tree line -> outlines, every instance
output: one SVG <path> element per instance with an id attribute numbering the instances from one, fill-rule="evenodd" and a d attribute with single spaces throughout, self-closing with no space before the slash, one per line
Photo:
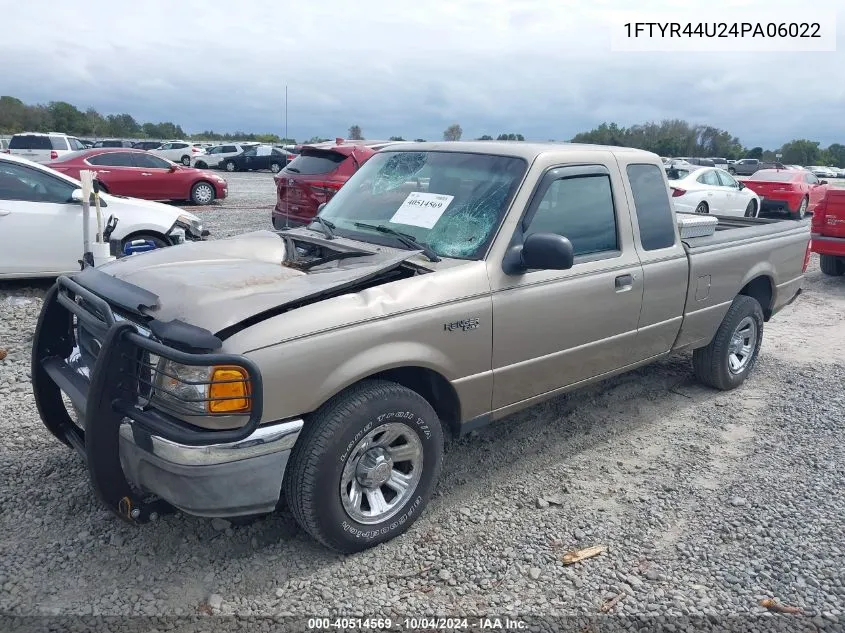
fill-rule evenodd
<path id="1" fill-rule="evenodd" d="M 779 160 L 785 164 L 845 166 L 845 145 L 837 143 L 822 147 L 820 142 L 804 139 L 794 139 L 777 148 L 745 147 L 738 138 L 727 131 L 707 125 L 696 125 L 678 118 L 624 127 L 614 123 L 603 123 L 591 130 L 577 134 L 569 142 L 636 147 L 665 156 L 719 157 L 728 159 L 755 158 L 766 160 Z M 148 138 L 159 140 L 181 138 L 193 140 L 226 141 L 242 140 L 269 143 L 295 143 L 295 139 L 285 139 L 276 134 L 244 132 L 222 133 L 208 130 L 189 136 L 179 124 L 172 122 L 140 122 L 128 113 L 102 115 L 92 107 L 83 111 L 68 102 L 54 101 L 44 104 L 27 104 L 13 96 L 0 96 L 0 134 L 8 135 L 23 131 L 44 132 L 55 131 L 83 137 Z M 463 135 L 461 124 L 453 123 L 443 131 L 443 141 L 460 141 Z M 475 140 L 500 140 L 525 141 L 523 134 L 508 132 L 494 137 L 488 133 Z M 347 139 L 364 140 L 362 128 L 356 124 L 349 127 Z M 314 143 L 330 140 L 322 137 L 312 137 L 304 143 Z M 402 136 L 392 136 L 389 140 L 404 141 Z"/>
<path id="2" fill-rule="evenodd" d="M 237 131 L 233 133 L 220 133 L 210 130 L 191 135 L 187 134 L 179 124 L 169 121 L 155 123 L 138 121 L 128 113 L 103 115 L 93 108 L 88 108 L 84 111 L 69 103 L 62 101 L 53 101 L 46 104 L 26 104 L 19 99 L 11 96 L 0 96 L 0 134 L 9 135 L 23 131 L 36 132 L 61 132 L 76 136 L 98 138 L 147 138 L 159 140 L 172 139 L 182 139 L 220 141 L 242 140 L 269 143 L 294 143 L 294 139 L 284 139 L 275 134 L 260 134 Z"/>

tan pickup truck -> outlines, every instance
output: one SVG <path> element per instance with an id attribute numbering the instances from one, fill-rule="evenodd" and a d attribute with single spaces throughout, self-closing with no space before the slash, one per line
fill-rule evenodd
<path id="1" fill-rule="evenodd" d="M 302 528 L 325 545 L 347 553 L 363 549 L 404 533 L 423 511 L 438 481 L 445 437 L 459 435 L 548 398 L 640 366 L 680 350 L 692 350 L 694 375 L 716 389 L 738 388 L 754 368 L 765 322 L 798 295 L 808 259 L 809 227 L 805 221 L 722 218 L 712 235 L 682 240 L 659 156 L 633 149 L 579 145 L 480 142 L 406 144 L 384 150 L 366 162 L 308 226 L 285 231 L 265 231 L 135 255 L 59 279 L 46 297 L 34 341 L 32 379 L 40 415 L 50 431 L 85 457 L 95 492 L 108 507 L 130 522 L 144 523 L 171 509 L 209 517 L 241 517 L 272 512 L 283 497 Z"/>

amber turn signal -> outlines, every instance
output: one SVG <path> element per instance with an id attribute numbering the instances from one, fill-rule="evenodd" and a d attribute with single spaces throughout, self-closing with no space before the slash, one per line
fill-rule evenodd
<path id="1" fill-rule="evenodd" d="M 236 366 L 220 366 L 213 368 L 212 377 L 208 394 L 208 411 L 212 413 L 248 413 L 251 409 L 251 390 L 248 375 L 244 369 Z"/>

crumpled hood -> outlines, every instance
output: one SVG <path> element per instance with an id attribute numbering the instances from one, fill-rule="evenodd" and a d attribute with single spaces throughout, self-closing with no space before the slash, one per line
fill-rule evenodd
<path id="1" fill-rule="evenodd" d="M 283 265 L 286 247 L 284 241 L 278 234 L 268 231 L 257 231 L 232 238 L 202 242 L 190 242 L 121 259 L 102 266 L 98 270 L 144 289 L 158 296 L 158 307 L 146 313 L 162 321 L 177 319 L 215 333 L 269 310 L 350 286 L 394 268 L 419 251 L 388 252 L 348 258 L 322 265 L 305 271 Z"/>

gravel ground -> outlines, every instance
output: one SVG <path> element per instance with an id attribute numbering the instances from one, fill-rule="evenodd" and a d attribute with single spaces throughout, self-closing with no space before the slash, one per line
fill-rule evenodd
<path id="1" fill-rule="evenodd" d="M 28 363 L 31 336 L 46 284 L 0 283 L 0 346 L 8 351 L 0 372 L 0 614 L 191 615 L 208 612 L 245 615 L 369 615 L 497 614 L 509 616 L 595 614 L 612 599 L 611 613 L 647 617 L 709 616 L 715 623 L 765 612 L 758 602 L 768 597 L 802 609 L 800 630 L 842 630 L 845 617 L 845 443 L 841 436 L 845 374 L 845 279 L 824 278 L 814 256 L 802 297 L 767 324 L 761 357 L 752 377 L 740 390 L 722 394 L 695 384 L 688 355 L 676 357 L 525 411 L 449 445 L 439 488 L 424 516 L 405 535 L 365 553 L 344 557 L 324 550 L 301 533 L 286 510 L 243 527 L 182 515 L 166 516 L 156 524 L 137 529 L 120 522 L 94 501 L 80 458 L 53 439 L 42 426 L 32 401 Z M 268 226 L 274 190 L 270 174 L 235 174 L 229 202 L 199 210 L 215 237 Z M 606 553 L 570 567 L 560 561 L 566 551 L 594 545 L 606 545 Z"/>

